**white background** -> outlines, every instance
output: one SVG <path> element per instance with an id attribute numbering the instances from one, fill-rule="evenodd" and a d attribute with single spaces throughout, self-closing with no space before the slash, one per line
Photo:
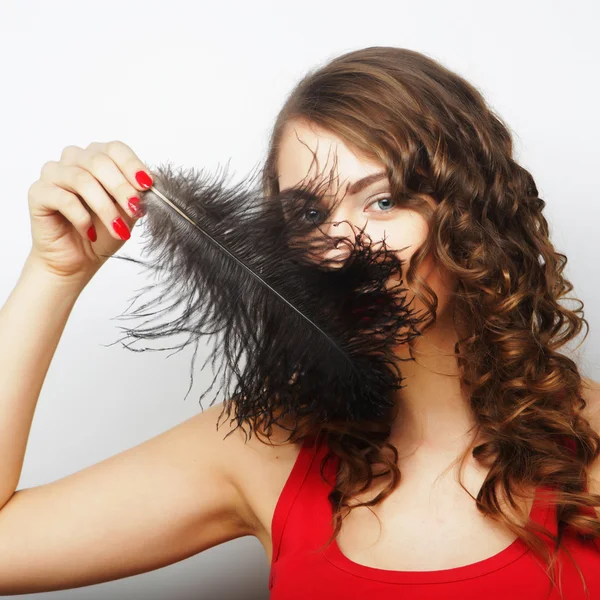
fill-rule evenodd
<path id="1" fill-rule="evenodd" d="M 407 47 L 427 54 L 468 78 L 514 131 L 517 157 L 533 174 L 543 199 L 555 247 L 569 257 L 566 275 L 575 285 L 574 295 L 583 300 L 591 331 L 577 359 L 583 374 L 600 380 L 600 283 L 598 274 L 600 195 L 598 190 L 600 119 L 598 110 L 600 49 L 597 32 L 600 6 L 595 0 L 558 1 L 330 1 L 278 2 L 106 1 L 1 1 L 0 6 L 0 207 L 0 303 L 4 302 L 15 284 L 31 244 L 26 192 L 47 160 L 58 160 L 63 146 L 121 139 L 150 165 L 168 159 L 176 164 L 214 168 L 230 159 L 233 172 L 243 175 L 263 160 L 271 126 L 289 90 L 305 72 L 346 51 L 374 45 Z M 124 312 L 134 291 L 146 283 L 141 269 L 123 261 L 109 261 L 82 293 L 72 313 L 45 382 L 36 411 L 19 488 L 44 485 L 157 435 L 200 411 L 194 391 L 183 401 L 188 388 L 191 353 L 134 353 L 112 344 L 120 335 L 115 317 Z M 30 596 L 66 599 L 267 599 L 268 564 L 259 540 L 246 536 L 160 570 L 101 585 Z M 136 230 L 121 253 L 134 256 L 140 232 Z M 211 375 L 209 368 L 198 375 L 193 389 L 204 390 Z"/>

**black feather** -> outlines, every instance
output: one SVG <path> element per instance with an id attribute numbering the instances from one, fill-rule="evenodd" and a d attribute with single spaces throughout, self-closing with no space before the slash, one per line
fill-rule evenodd
<path id="1" fill-rule="evenodd" d="M 402 378 L 393 349 L 418 334 L 419 319 L 407 309 L 401 283 L 401 261 L 382 239 L 377 245 L 364 232 L 353 227 L 353 235 L 341 238 L 326 235 L 321 228 L 335 206 L 326 206 L 325 183 L 306 183 L 268 198 L 252 176 L 236 184 L 228 183 L 226 169 L 213 177 L 195 169 L 173 169 L 168 163 L 151 170 L 154 186 L 142 195 L 144 253 L 153 254 L 151 263 L 118 256 L 150 268 L 158 282 L 142 289 L 133 302 L 149 290 L 159 294 L 123 318 L 151 317 L 142 326 L 123 329 L 133 341 L 189 334 L 185 342 L 165 349 L 181 349 L 204 336 L 214 336 L 213 364 L 220 360 L 222 364 L 206 394 L 212 388 L 220 370 L 225 369 L 221 386 L 228 415 L 233 407 L 238 426 L 255 421 L 270 425 L 308 417 L 315 425 L 330 420 L 354 421 L 381 418 L 391 406 L 393 391 L 401 387 Z M 326 253 L 343 243 L 346 250 L 328 259 Z M 323 215 L 315 219 L 306 217 L 310 211 Z M 128 349 L 141 351 L 126 343 Z"/>

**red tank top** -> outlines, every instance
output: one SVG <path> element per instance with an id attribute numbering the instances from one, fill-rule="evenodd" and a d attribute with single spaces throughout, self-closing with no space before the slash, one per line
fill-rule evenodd
<path id="1" fill-rule="evenodd" d="M 273 553 L 269 578 L 270 600 L 328 600 L 340 598 L 347 600 L 373 598 L 380 600 L 415 600 L 444 599 L 477 600 L 536 599 L 554 600 L 561 597 L 555 588 L 550 595 L 550 579 L 544 572 L 541 559 L 534 555 L 519 538 L 497 554 L 472 564 L 449 569 L 426 571 L 399 571 L 374 568 L 353 562 L 342 553 L 335 541 L 321 549 L 332 533 L 332 510 L 327 497 L 332 487 L 323 480 L 319 471 L 321 460 L 327 451 L 327 445 L 306 440 L 301 448 L 276 505 L 272 522 Z M 591 600 L 600 599 L 600 543 L 596 540 L 584 542 L 566 530 L 563 540 L 584 575 Z M 574 565 L 560 550 L 562 596 L 567 600 L 586 599 L 579 575 Z M 544 502 L 544 492 L 551 492 L 549 488 L 538 488 L 530 514 L 531 519 L 543 524 L 553 533 L 557 533 L 555 509 Z M 328 482 L 334 482 L 339 458 L 335 455 L 324 471 Z"/>

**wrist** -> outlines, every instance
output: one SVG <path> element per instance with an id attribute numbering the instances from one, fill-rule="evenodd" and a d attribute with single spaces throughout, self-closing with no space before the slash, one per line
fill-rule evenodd
<path id="1" fill-rule="evenodd" d="M 66 276 L 54 272 L 46 266 L 44 262 L 38 259 L 34 254 L 30 253 L 27 257 L 22 270 L 22 276 L 32 276 L 47 284 L 52 287 L 60 288 L 61 292 L 78 296 L 93 276 L 92 274 L 81 274 Z"/>

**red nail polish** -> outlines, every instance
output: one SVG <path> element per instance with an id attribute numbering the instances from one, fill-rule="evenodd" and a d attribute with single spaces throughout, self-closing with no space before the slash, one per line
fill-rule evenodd
<path id="1" fill-rule="evenodd" d="M 89 239 L 93 242 L 94 242 L 97 240 L 97 236 L 96 231 L 94 225 L 93 225 L 88 229 L 87 234 Z"/>
<path id="2" fill-rule="evenodd" d="M 136 216 L 139 210 L 139 202 L 140 202 L 139 198 L 135 197 L 132 197 L 128 199 L 128 205 L 130 209 Z"/>
<path id="3" fill-rule="evenodd" d="M 113 221 L 113 227 L 118 236 L 123 240 L 128 240 L 130 237 L 130 232 L 128 228 L 120 216 Z"/>
<path id="4" fill-rule="evenodd" d="M 146 172 L 141 170 L 142 171 L 138 171 L 135 175 L 136 180 L 141 186 L 145 188 L 149 188 L 151 187 L 153 183 L 151 178 Z"/>

